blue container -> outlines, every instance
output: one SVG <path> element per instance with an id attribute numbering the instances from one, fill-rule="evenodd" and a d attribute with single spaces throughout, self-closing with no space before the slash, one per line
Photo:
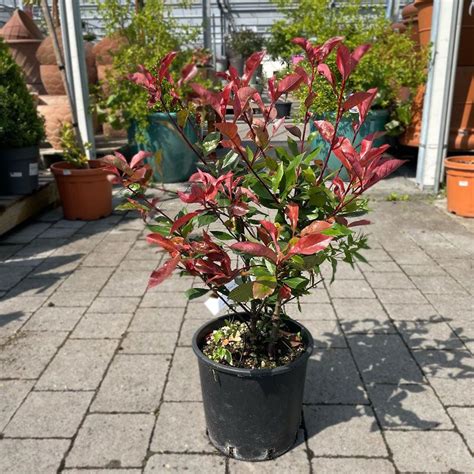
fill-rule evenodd
<path id="1" fill-rule="evenodd" d="M 155 180 L 164 183 L 185 182 L 196 170 L 197 156 L 190 148 L 184 139 L 176 129 L 175 126 L 166 113 L 159 112 L 151 114 L 148 127 L 144 130 L 138 130 L 145 140 L 143 143 L 137 143 L 135 139 L 135 135 L 138 125 L 134 124 L 130 127 L 128 135 L 130 144 L 133 152 L 141 150 L 152 152 L 154 156 L 147 159 L 148 163 L 152 166 Z M 198 141 L 198 135 L 196 127 L 188 120 L 185 127 L 185 135 L 193 145 Z M 170 113 L 174 120 L 177 120 L 176 113 Z"/>
<path id="2" fill-rule="evenodd" d="M 360 130 L 355 141 L 354 146 L 359 145 L 364 137 L 377 131 L 384 132 L 385 126 L 389 119 L 389 112 L 386 110 L 370 110 L 366 120 Z M 345 137 L 352 141 L 354 136 L 352 125 L 352 121 L 357 121 L 359 115 L 355 114 L 350 114 L 351 116 L 344 117 L 338 126 L 337 135 Z M 325 158 L 329 148 L 329 144 L 323 140 L 319 132 L 311 144 L 311 150 L 321 146 L 320 158 L 323 159 Z M 332 152 L 328 162 L 328 171 L 338 170 L 342 163 L 338 159 Z M 379 146 L 388 143 L 388 137 L 385 135 L 374 141 L 374 146 Z M 350 180 L 347 171 L 343 168 L 339 176 L 345 181 Z M 316 130 L 313 121 L 311 121 L 311 132 Z M 322 116 L 316 116 L 317 121 L 325 118 Z"/>

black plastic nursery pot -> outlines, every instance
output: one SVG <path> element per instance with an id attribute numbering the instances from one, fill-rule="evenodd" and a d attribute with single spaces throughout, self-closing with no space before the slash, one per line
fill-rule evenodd
<path id="1" fill-rule="evenodd" d="M 215 362 L 206 357 L 201 349 L 205 343 L 206 336 L 223 325 L 225 319 L 229 319 L 229 314 L 206 323 L 194 335 L 192 345 L 198 360 L 207 431 L 210 440 L 217 449 L 230 457 L 247 461 L 262 461 L 276 457 L 286 452 L 294 445 L 300 425 L 307 362 L 313 350 L 313 339 L 308 330 L 296 321 L 288 320 L 287 330 L 301 333 L 306 346 L 305 352 L 290 364 L 273 369 L 245 369 L 226 366 Z M 235 317 L 242 319 L 244 315 L 236 313 Z"/>
<path id="2" fill-rule="evenodd" d="M 284 117 L 289 118 L 291 114 L 291 112 L 292 102 L 276 102 L 275 104 L 275 108 L 277 112 L 277 118 L 282 118 Z"/>
<path id="3" fill-rule="evenodd" d="M 15 194 L 24 195 L 32 193 L 38 186 L 38 171 L 39 147 L 26 147 L 24 148 L 18 148 L 4 149 L 0 151 L 0 195 L 6 195 Z"/>

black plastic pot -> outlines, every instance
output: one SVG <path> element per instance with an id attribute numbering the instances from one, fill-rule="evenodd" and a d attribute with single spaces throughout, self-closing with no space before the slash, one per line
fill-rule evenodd
<path id="1" fill-rule="evenodd" d="M 297 359 L 288 365 L 272 369 L 242 369 L 222 365 L 208 359 L 201 351 L 207 335 L 212 331 L 222 326 L 228 314 L 205 324 L 194 335 L 192 345 L 198 360 L 208 436 L 213 445 L 220 451 L 229 456 L 240 460 L 251 461 L 261 461 L 277 457 L 290 449 L 295 442 L 301 419 L 301 413 L 307 362 L 313 350 L 313 339 L 308 330 L 295 321 L 289 320 L 287 326 L 288 331 L 301 332 L 306 346 L 305 352 Z M 236 314 L 235 317 L 242 318 L 243 314 Z"/>
<path id="2" fill-rule="evenodd" d="M 38 186 L 38 171 L 39 147 L 26 147 L 28 148 L 6 149 L 0 150 L 0 195 L 20 194 L 22 195 L 32 193 Z"/>
<path id="3" fill-rule="evenodd" d="M 291 113 L 292 102 L 278 102 L 274 104 L 277 112 L 277 118 L 290 117 Z"/>

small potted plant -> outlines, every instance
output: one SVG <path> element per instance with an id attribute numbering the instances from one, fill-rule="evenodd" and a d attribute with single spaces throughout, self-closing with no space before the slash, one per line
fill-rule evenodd
<path id="1" fill-rule="evenodd" d="M 263 37 L 251 29 L 233 30 L 226 38 L 226 43 L 227 55 L 231 66 L 235 67 L 239 74 L 242 76 L 244 68 L 244 63 L 254 52 L 263 49 L 264 41 Z M 252 78 L 251 82 L 254 83 L 254 79 Z M 257 74 L 260 72 L 256 69 Z"/>
<path id="2" fill-rule="evenodd" d="M 20 68 L 13 59 L 5 42 L 0 37 L 0 194 L 4 195 L 15 194 L 31 194 L 38 186 L 38 173 L 39 145 L 44 135 L 43 121 L 37 112 L 35 103 L 27 88 L 26 83 Z"/>
<path id="3" fill-rule="evenodd" d="M 335 271 L 339 261 L 352 263 L 363 258 L 358 252 L 366 246 L 366 238 L 355 230 L 368 222 L 357 217 L 367 209 L 364 192 L 403 163 L 383 155 L 388 146 L 374 147 L 374 135 L 365 137 L 360 148 L 354 148 L 349 140 L 336 132 L 342 117 L 349 108 L 355 107 L 360 111 L 353 127 L 359 131 L 367 116 L 374 95 L 361 92 L 349 93 L 344 85 L 368 47 L 357 48 L 353 53 L 336 37 L 317 47 L 300 37 L 294 42 L 302 47 L 310 66 L 310 74 L 302 69 L 276 81 L 274 77 L 268 82 L 270 103 L 265 105 L 259 93 L 248 83 L 265 54 L 257 51 L 247 60 L 242 78 L 232 67 L 225 75 L 226 85 L 217 93 L 195 86 L 199 104 L 211 105 L 221 120 L 199 146 L 190 146 L 203 168 L 191 177 L 188 190 L 177 193 L 181 201 L 192 206 L 172 216 L 145 195 L 147 169 L 139 165 L 129 165 L 119 156 L 105 157 L 118 181 L 123 180 L 128 200 L 126 208 L 137 207 L 152 228 L 148 242 L 161 248 L 169 255 L 163 266 L 150 274 L 149 287 L 159 285 L 175 271 L 199 278 L 203 284 L 186 291 L 190 299 L 210 295 L 230 310 L 228 314 L 207 322 L 195 333 L 192 343 L 199 365 L 208 436 L 214 446 L 227 455 L 242 460 L 257 461 L 279 456 L 293 445 L 299 427 L 307 362 L 313 347 L 312 335 L 303 325 L 288 316 L 289 305 L 303 299 L 321 280 L 321 265 L 327 261 Z M 308 131 L 311 116 L 310 109 L 317 97 L 313 92 L 313 82 L 329 53 L 337 49 L 337 72 L 344 80 L 337 84 L 332 74 L 325 74 L 325 79 L 336 88 L 342 98 L 335 122 L 317 121 L 315 125 L 331 148 L 323 156 L 310 149 Z M 288 147 L 273 147 L 272 142 L 285 120 L 276 118 L 275 104 L 281 96 L 300 88 L 306 90 L 303 129 L 287 124 L 287 131 L 294 136 L 288 140 Z M 165 94 L 176 94 L 162 76 L 142 71 L 133 78 L 148 91 L 151 103 L 167 101 Z M 339 165 L 329 176 L 325 173 L 331 151 L 340 159 Z M 224 156 L 208 159 L 219 145 L 226 151 Z M 338 176 L 343 167 L 351 177 L 347 185 Z M 233 105 L 233 117 L 228 121 L 225 112 L 229 104 Z M 239 134 L 238 119 L 247 124 L 248 130 Z M 253 141 L 253 147 L 243 146 L 243 138 Z M 254 116 L 253 107 L 260 108 L 261 118 Z M 161 63 L 170 64 L 171 53 Z"/>
<path id="4" fill-rule="evenodd" d="M 61 132 L 61 142 L 64 161 L 55 162 L 51 166 L 51 170 L 55 178 L 62 204 L 64 217 L 71 220 L 94 220 L 110 215 L 112 211 L 112 184 L 106 171 L 107 165 L 100 160 L 88 160 L 86 154 L 77 143 L 72 124 L 64 123 Z"/>

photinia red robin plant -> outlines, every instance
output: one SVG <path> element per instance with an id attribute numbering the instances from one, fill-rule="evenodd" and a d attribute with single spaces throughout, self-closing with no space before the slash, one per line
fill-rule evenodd
<path id="1" fill-rule="evenodd" d="M 173 123 L 199 160 L 201 169 L 190 178 L 188 189 L 178 193 L 179 200 L 193 207 L 172 216 L 161 210 L 159 202 L 148 200 L 144 194 L 152 173 L 143 160 L 146 154 L 135 156 L 129 166 L 120 155 L 105 158 L 112 171 L 127 190 L 127 208 L 138 208 L 152 231 L 147 240 L 170 255 L 162 267 L 151 273 L 149 288 L 160 284 L 175 271 L 198 277 L 203 287 L 190 289 L 187 294 L 190 299 L 209 293 L 220 297 L 232 312 L 243 312 L 246 316 L 213 333 L 208 355 L 221 363 L 246 367 L 277 366 L 295 358 L 302 340 L 285 330 L 286 306 L 291 301 L 297 302 L 321 281 L 321 265 L 328 261 L 333 267 L 333 276 L 339 261 L 352 263 L 361 257 L 359 250 L 366 247 L 366 238 L 354 228 L 370 223 L 359 216 L 367 211 L 367 202 L 362 196 L 365 191 L 400 166 L 402 161 L 384 156 L 387 146 L 374 147 L 375 134 L 365 137 L 359 145 L 338 134 L 339 122 L 350 109 L 358 109 L 358 120 L 352 123 L 356 137 L 376 95 L 376 89 L 351 93 L 346 90 L 346 82 L 369 47 L 365 44 L 349 52 L 341 37 L 336 37 L 317 47 L 301 37 L 293 40 L 301 47 L 310 67 L 305 69 L 295 64 L 294 70 L 278 81 L 273 77 L 268 80 L 268 103 L 250 84 L 250 79 L 264 57 L 265 52 L 255 52 L 246 62 L 242 78 L 233 67 L 220 75 L 224 85 L 218 93 L 190 82 L 197 108 L 211 107 L 217 115 L 216 131 L 208 134 L 201 143 L 189 143 L 181 124 Z M 131 77 L 148 91 L 150 107 L 157 103 L 166 111 L 170 99 L 176 107 L 180 102 L 179 91 L 170 80 L 168 69 L 176 54 L 168 53 L 155 73 L 142 68 Z M 319 150 L 309 148 L 314 136 L 308 133 L 311 117 L 310 109 L 318 97 L 313 85 L 319 75 L 328 81 L 338 101 L 334 122 L 319 120 L 314 123 L 322 138 L 330 144 L 329 151 L 322 157 Z M 285 119 L 277 119 L 275 104 L 281 96 L 301 88 L 308 92 L 303 102 L 304 118 L 302 125 L 285 125 Z M 286 146 L 273 146 L 272 141 L 283 126 L 291 135 Z M 329 153 L 334 153 L 340 161 L 339 169 L 328 169 Z M 331 54 L 336 54 L 337 70 L 331 70 L 324 61 Z M 345 183 L 339 175 L 344 167 L 350 179 Z"/>

